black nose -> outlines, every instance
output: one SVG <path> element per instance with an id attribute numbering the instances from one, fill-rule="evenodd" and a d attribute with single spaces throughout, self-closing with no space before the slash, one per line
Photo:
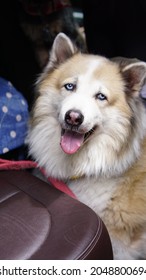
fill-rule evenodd
<path id="1" fill-rule="evenodd" d="M 68 125 L 77 126 L 81 125 L 83 123 L 84 117 L 80 111 L 76 110 L 70 110 L 66 112 L 65 117 L 65 121 Z"/>

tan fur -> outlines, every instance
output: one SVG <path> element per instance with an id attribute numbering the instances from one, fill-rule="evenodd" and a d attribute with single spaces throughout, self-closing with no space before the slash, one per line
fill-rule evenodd
<path id="1" fill-rule="evenodd" d="M 46 68 L 38 80 L 37 89 L 39 95 L 34 106 L 32 117 L 31 125 L 28 137 L 30 153 L 39 164 L 45 168 L 47 175 L 59 179 L 64 180 L 80 200 L 85 203 L 95 211 L 104 221 L 109 231 L 112 242 L 115 259 L 129 259 L 146 258 L 146 174 L 145 170 L 146 162 L 146 112 L 140 98 L 140 92 L 144 84 L 146 69 L 145 63 L 135 60 L 129 61 L 120 59 L 112 61 L 100 56 L 84 55 L 76 52 L 71 43 L 65 35 L 59 35 L 55 41 L 50 61 Z M 80 110 L 84 117 L 84 121 L 75 129 L 80 134 L 85 134 L 93 129 L 94 131 L 90 137 L 81 146 L 75 153 L 69 154 L 65 153 L 60 146 L 61 133 L 62 129 L 70 129 L 66 126 L 65 119 L 65 115 L 68 110 Z M 76 84 L 75 89 L 71 92 L 66 90 L 64 84 L 71 83 Z M 100 101 L 95 94 L 101 92 L 106 96 L 106 100 Z M 73 181 L 73 177 L 78 178 Z"/>

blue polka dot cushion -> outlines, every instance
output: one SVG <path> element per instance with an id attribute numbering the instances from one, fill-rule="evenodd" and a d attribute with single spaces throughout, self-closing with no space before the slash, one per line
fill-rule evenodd
<path id="1" fill-rule="evenodd" d="M 21 93 L 15 89 L 11 82 L 4 80 L 6 79 L 0 78 L 0 154 L 4 154 L 23 145 L 25 142 L 26 134 L 27 134 L 28 112 L 28 106 L 27 102 Z"/>

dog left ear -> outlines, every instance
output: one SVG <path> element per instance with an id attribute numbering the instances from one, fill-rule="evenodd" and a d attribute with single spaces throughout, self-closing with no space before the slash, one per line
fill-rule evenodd
<path id="1" fill-rule="evenodd" d="M 113 58 L 112 61 L 116 62 L 119 66 L 123 77 L 126 83 L 126 90 L 128 94 L 137 97 L 135 96 L 139 96 L 145 83 L 146 73 L 146 63 L 134 58 L 134 59 L 123 58 L 121 57 L 116 57 L 118 58 Z"/>
<path id="2" fill-rule="evenodd" d="M 146 77 L 146 63 L 144 62 L 136 62 L 126 66 L 122 69 L 122 73 L 124 78 L 126 82 L 126 86 L 129 93 L 132 93 L 133 97 L 134 95 L 135 97 L 140 95 L 140 91 L 141 91 L 144 84 L 144 81 Z"/>
<path id="3" fill-rule="evenodd" d="M 76 48 L 68 36 L 63 33 L 59 33 L 56 37 L 53 44 L 50 56 L 49 64 L 53 66 L 55 66 L 62 63 L 67 59 L 71 57 L 73 54 L 77 52 L 77 50 Z"/>

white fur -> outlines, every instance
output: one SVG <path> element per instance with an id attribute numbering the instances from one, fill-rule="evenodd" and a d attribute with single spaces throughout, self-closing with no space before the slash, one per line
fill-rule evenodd
<path id="1" fill-rule="evenodd" d="M 141 143 L 146 135 L 146 116 L 144 107 L 139 101 L 132 99 L 127 102 L 124 90 L 124 82 L 119 78 L 117 85 L 114 91 L 115 100 L 119 100 L 115 94 L 116 89 L 121 99 L 120 106 L 117 101 L 116 105 L 110 105 L 94 98 L 95 93 L 101 91 L 110 99 L 111 93 L 106 79 L 101 78 L 95 78 L 94 72 L 102 66 L 109 64 L 105 58 L 91 56 L 90 62 L 86 70 L 81 71 L 72 77 L 67 76 L 63 83 L 69 82 L 73 80 L 77 81 L 77 90 L 72 93 L 65 91 L 63 85 L 60 89 L 49 83 L 49 76 L 40 88 L 41 93 L 36 102 L 33 117 L 33 122 L 29 132 L 28 139 L 31 154 L 40 166 L 44 167 L 48 176 L 64 180 L 80 200 L 94 210 L 104 221 L 109 231 L 113 245 L 114 255 L 115 259 L 133 259 L 146 257 L 146 236 L 144 233 L 139 241 L 132 242 L 129 235 L 124 235 L 118 239 L 114 233 L 114 227 L 125 227 L 124 221 L 121 220 L 120 211 L 124 211 L 124 205 L 115 204 L 114 209 L 110 209 L 112 200 L 127 178 L 122 175 L 134 164 L 141 154 Z M 89 140 L 74 154 L 68 155 L 61 149 L 60 144 L 61 130 L 64 125 L 65 112 L 72 109 L 80 110 L 84 116 L 84 120 L 79 129 L 80 132 L 84 133 L 97 126 L 96 130 Z M 66 61 L 66 68 L 75 67 L 72 62 Z M 136 124 L 134 129 L 131 125 L 132 115 Z M 71 180 L 75 176 L 79 176 L 79 179 Z M 64 67 L 58 69 L 64 73 Z M 52 79 L 56 78 L 59 72 L 55 72 L 56 74 Z M 115 74 L 115 80 L 121 75 Z"/>

